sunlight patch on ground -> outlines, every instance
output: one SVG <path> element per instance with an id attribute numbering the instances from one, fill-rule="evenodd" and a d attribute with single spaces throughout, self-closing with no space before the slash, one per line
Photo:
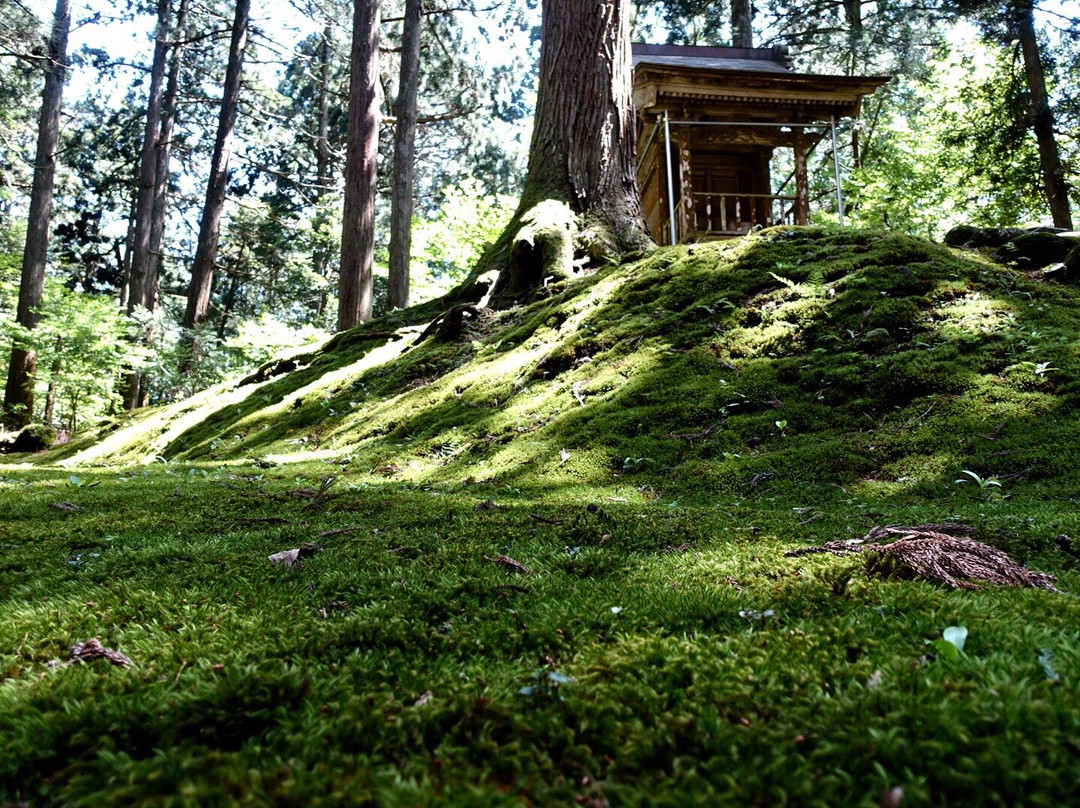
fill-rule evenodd
<path id="1" fill-rule="evenodd" d="M 998 299 L 992 299 L 983 295 L 979 292 L 973 292 L 936 307 L 934 320 L 941 331 L 951 329 L 968 334 L 985 334 L 999 332 L 1015 325 L 1015 315 L 1011 306 Z"/>
<path id="2" fill-rule="evenodd" d="M 235 381 L 229 381 L 208 389 L 189 398 L 143 416 L 136 415 L 136 422 L 119 429 L 96 444 L 60 463 L 66 467 L 90 464 L 103 461 L 115 454 L 124 453 L 134 445 L 147 444 L 139 463 L 153 463 L 162 450 L 187 430 L 198 425 L 214 410 L 241 402 L 258 387 L 235 388 Z"/>

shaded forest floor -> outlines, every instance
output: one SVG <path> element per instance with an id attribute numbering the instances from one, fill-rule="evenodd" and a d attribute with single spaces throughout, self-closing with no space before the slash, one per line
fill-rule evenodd
<path id="1" fill-rule="evenodd" d="M 1076 490 L 1080 481 L 1079 295 L 969 255 L 895 235 L 779 228 L 736 243 L 661 250 L 635 265 L 600 270 L 527 307 L 474 320 L 462 341 L 416 343 L 418 323 L 381 321 L 341 336 L 279 375 L 103 426 L 99 434 L 0 470 L 0 797 L 34 804 L 181 803 L 456 805 L 879 805 L 888 790 L 903 789 L 902 804 L 1067 805 L 1080 787 L 1080 656 Z M 1058 578 L 1058 590 L 953 590 L 902 573 L 869 577 L 863 556 L 784 555 L 795 548 L 864 535 L 873 525 L 943 523 L 971 525 L 975 538 Z M 71 645 L 96 636 L 135 664 L 67 663 Z M 954 625 L 969 631 L 962 653 L 951 653 L 941 634 Z M 296 565 L 274 564 L 268 556 L 298 547 Z"/>

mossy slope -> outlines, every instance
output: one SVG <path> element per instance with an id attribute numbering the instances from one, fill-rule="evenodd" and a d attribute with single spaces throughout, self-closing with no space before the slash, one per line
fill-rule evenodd
<path id="1" fill-rule="evenodd" d="M 542 487 L 619 482 L 633 472 L 680 494 L 737 489 L 759 474 L 807 485 L 854 482 L 913 490 L 942 483 L 964 467 L 980 474 L 1051 477 L 1080 459 L 1069 418 L 1080 390 L 1075 334 L 1080 333 L 1075 291 L 1034 281 L 1006 268 L 895 233 L 776 229 L 736 242 L 661 249 L 646 259 L 555 287 L 541 302 L 484 319 L 463 342 L 415 341 L 418 327 L 390 336 L 385 323 L 374 323 L 338 338 L 315 354 L 310 364 L 262 384 L 219 390 L 144 416 L 88 448 L 84 445 L 40 458 L 78 463 L 131 463 L 154 458 L 206 461 L 329 458 L 376 477 L 418 483 L 485 481 Z M 1030 440 L 1033 428 L 1047 435 L 1053 451 Z"/>

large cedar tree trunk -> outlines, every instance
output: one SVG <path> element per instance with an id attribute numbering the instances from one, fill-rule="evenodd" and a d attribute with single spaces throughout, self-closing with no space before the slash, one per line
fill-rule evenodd
<path id="1" fill-rule="evenodd" d="M 751 0 L 731 0 L 732 43 L 735 47 L 748 48 L 753 48 L 753 38 L 752 21 L 753 13 Z"/>
<path id="2" fill-rule="evenodd" d="M 48 59 L 40 115 L 26 239 L 22 264 L 16 322 L 28 329 L 35 329 L 39 321 L 37 310 L 43 292 L 53 198 L 54 174 L 63 88 L 66 69 L 68 31 L 70 26 L 70 0 L 57 0 L 51 34 L 47 44 Z M 5 390 L 4 419 L 11 427 L 23 427 L 32 420 L 37 354 L 31 346 L 17 342 L 12 350 Z"/>
<path id="3" fill-rule="evenodd" d="M 195 333 L 207 319 L 222 217 L 226 196 L 231 139 L 238 112 L 242 67 L 247 37 L 250 0 L 237 0 L 231 35 L 230 51 L 223 88 L 222 103 L 202 218 L 183 323 L 185 329 Z M 197 337 L 192 335 L 192 348 L 197 350 Z"/>
<path id="4" fill-rule="evenodd" d="M 1039 43 L 1034 28 L 1032 2 L 1023 2 L 1015 9 L 1017 30 L 1022 52 L 1032 114 L 1032 126 L 1038 145 L 1045 192 L 1055 226 L 1071 230 L 1072 222 L 1067 185 L 1054 130 L 1054 117 L 1049 103 Z"/>
<path id="5" fill-rule="evenodd" d="M 379 123 L 377 90 L 380 13 L 380 0 L 354 0 L 353 31 L 351 48 L 344 205 L 343 211 L 337 331 L 343 331 L 371 318 L 372 310 L 372 279 Z"/>
<path id="6" fill-rule="evenodd" d="M 420 33 L 422 17 L 422 0 L 406 0 L 404 15 L 398 93 L 395 107 L 394 166 L 389 254 L 388 308 L 404 308 L 408 305 L 414 175 L 415 143 L 419 67 L 420 63 Z"/>
<path id="7" fill-rule="evenodd" d="M 480 259 L 474 279 L 495 268 L 499 271 L 490 299 L 493 305 L 505 305 L 529 295 L 549 277 L 567 277 L 573 272 L 576 255 L 587 256 L 586 260 L 600 262 L 652 246 L 643 218 L 636 175 L 628 0 L 544 0 L 538 97 L 526 181 L 519 208 L 497 243 Z"/>

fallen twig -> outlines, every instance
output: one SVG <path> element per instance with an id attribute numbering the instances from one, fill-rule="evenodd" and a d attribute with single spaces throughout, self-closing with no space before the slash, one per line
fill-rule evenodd
<path id="1" fill-rule="evenodd" d="M 359 531 L 366 530 L 366 526 L 356 525 L 336 529 L 332 529 L 321 532 L 318 536 L 322 538 L 346 534 Z"/>
<path id="2" fill-rule="evenodd" d="M 97 659 L 104 659 L 120 667 L 131 667 L 135 664 L 130 658 L 118 651 L 104 647 L 96 637 L 88 640 L 75 643 L 70 649 L 69 662 L 87 662 Z"/>
<path id="3" fill-rule="evenodd" d="M 529 568 L 520 562 L 508 556 L 501 554 L 496 554 L 493 558 L 486 555 L 483 556 L 484 560 L 501 565 L 513 571 L 525 574 L 531 574 L 532 572 Z"/>
<path id="4" fill-rule="evenodd" d="M 709 426 L 700 432 L 694 433 L 689 433 L 677 434 L 673 432 L 668 432 L 668 437 L 674 439 L 685 439 L 691 444 L 697 440 L 702 440 L 710 435 L 720 424 L 718 422 Z"/>
<path id="5" fill-rule="evenodd" d="M 541 523 L 549 525 L 561 525 L 564 523 L 561 519 L 545 517 L 538 514 L 530 514 L 530 517 L 534 520 Z"/>

